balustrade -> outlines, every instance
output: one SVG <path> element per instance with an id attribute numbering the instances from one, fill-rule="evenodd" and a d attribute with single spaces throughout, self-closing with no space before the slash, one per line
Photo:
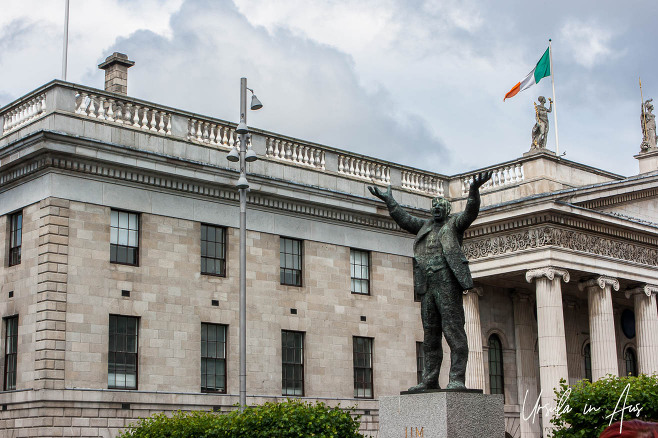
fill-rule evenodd
<path id="1" fill-rule="evenodd" d="M 76 94 L 76 106 L 75 113 L 82 116 L 138 128 L 167 135 L 171 135 L 172 124 L 172 115 L 168 112 L 144 105 L 130 102 L 123 100 L 81 91 Z"/>
<path id="2" fill-rule="evenodd" d="M 403 170 L 401 173 L 401 184 L 403 188 L 410 190 L 422 192 L 436 196 L 444 196 L 444 192 L 443 181 L 438 177 L 418 172 Z"/>
<path id="3" fill-rule="evenodd" d="M 187 138 L 192 141 L 217 146 L 221 146 L 231 148 L 238 143 L 238 136 L 235 131 L 236 128 L 232 127 L 227 124 L 222 124 L 215 122 L 203 121 L 192 118 L 188 120 L 188 133 Z"/>
<path id="4" fill-rule="evenodd" d="M 523 167 L 521 163 L 513 163 L 515 164 L 506 165 L 499 168 L 493 169 L 492 178 L 481 187 L 481 191 L 491 190 L 500 187 L 518 183 L 524 181 L 525 177 Z M 464 194 L 468 193 L 470 186 L 473 181 L 476 173 L 463 177 L 462 178 L 462 191 Z"/>
<path id="5" fill-rule="evenodd" d="M 377 181 L 386 184 L 390 184 L 390 168 L 388 165 L 368 160 L 362 158 L 344 155 L 338 155 L 338 172 L 350 176 L 373 181 Z"/>
<path id="6" fill-rule="evenodd" d="M 324 170 L 325 168 L 325 151 L 317 147 L 305 145 L 282 139 L 266 137 L 266 156 L 280 160 Z"/>
<path id="7" fill-rule="evenodd" d="M 42 94 L 23 103 L 4 113 L 4 120 L 2 133 L 3 135 L 28 123 L 46 111 L 46 94 Z"/>

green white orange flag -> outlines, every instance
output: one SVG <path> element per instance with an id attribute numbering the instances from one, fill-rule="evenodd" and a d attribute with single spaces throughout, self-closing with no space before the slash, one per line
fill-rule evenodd
<path id="1" fill-rule="evenodd" d="M 548 47 L 532 71 L 520 82 L 515 85 L 505 96 L 504 100 L 512 97 L 524 90 L 538 83 L 543 78 L 551 75 L 550 62 L 550 47 Z"/>

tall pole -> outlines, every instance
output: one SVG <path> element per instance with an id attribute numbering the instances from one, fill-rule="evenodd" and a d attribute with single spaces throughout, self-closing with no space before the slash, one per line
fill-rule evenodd
<path id="1" fill-rule="evenodd" d="M 641 95 L 641 108 L 642 112 L 643 128 L 643 137 L 642 141 L 644 142 L 646 133 L 646 120 L 645 107 L 644 103 L 642 90 L 641 77 L 639 77 L 639 84 Z"/>
<path id="2" fill-rule="evenodd" d="M 65 9 L 64 30 L 63 47 L 62 70 L 62 80 L 67 81 L 67 63 L 68 41 L 69 14 L 69 0 L 65 0 Z"/>
<path id="3" fill-rule="evenodd" d="M 240 391 L 239 396 L 240 412 L 244 411 L 246 404 L 246 188 L 239 188 L 240 212 L 240 235 L 239 250 L 240 254 L 239 297 L 239 325 L 240 331 L 239 336 L 240 364 L 239 379 Z M 239 134 L 240 142 L 239 157 L 240 155 L 240 178 L 246 178 L 246 134 Z M 247 79 L 241 77 L 240 102 L 240 121 L 246 123 L 246 101 Z"/>
<path id="4" fill-rule="evenodd" d="M 556 143 L 556 153 L 559 158 L 559 140 L 558 131 L 557 112 L 557 108 L 555 90 L 555 85 L 554 76 L 555 76 L 552 59 L 552 48 L 551 39 L 549 39 L 549 55 L 551 75 L 552 80 L 553 102 L 553 109 L 555 129 Z"/>

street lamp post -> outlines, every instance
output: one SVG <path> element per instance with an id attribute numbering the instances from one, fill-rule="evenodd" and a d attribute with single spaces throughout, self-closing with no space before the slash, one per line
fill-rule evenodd
<path id="1" fill-rule="evenodd" d="M 246 177 L 246 163 L 255 161 L 257 157 L 251 148 L 247 148 L 248 130 L 246 123 L 246 91 L 250 90 L 252 94 L 251 110 L 261 109 L 262 105 L 253 94 L 253 90 L 247 88 L 247 80 L 244 76 L 241 80 L 240 99 L 240 122 L 236 131 L 239 137 L 239 152 L 234 146 L 227 156 L 228 161 L 240 162 L 240 175 L 236 185 L 239 191 L 240 213 L 240 226 L 239 249 L 240 254 L 239 265 L 239 348 L 240 355 L 239 366 L 239 398 L 240 412 L 246 407 L 246 196 L 249 186 Z"/>

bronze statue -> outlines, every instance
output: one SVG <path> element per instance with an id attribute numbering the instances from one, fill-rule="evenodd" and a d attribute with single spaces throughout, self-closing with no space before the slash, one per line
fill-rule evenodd
<path id="1" fill-rule="evenodd" d="M 544 106 L 546 100 L 543 96 L 539 96 L 538 100 L 540 105 L 534 104 L 536 116 L 536 123 L 532 130 L 532 140 L 531 149 L 543 149 L 546 147 L 548 131 L 549 129 L 548 115 L 552 110 L 552 99 L 549 97 L 549 109 Z"/>
<path id="2" fill-rule="evenodd" d="M 439 388 L 438 379 L 443 356 L 442 345 L 442 334 L 444 335 L 451 351 L 451 364 L 447 389 L 456 390 L 465 390 L 465 375 L 468 356 L 467 336 L 464 328 L 465 320 L 462 298 L 463 291 L 473 288 L 473 282 L 466 258 L 461 247 L 464 232 L 476 218 L 479 212 L 480 202 L 479 188 L 491 178 L 492 171 L 476 174 L 470 187 L 468 199 L 463 213 L 450 215 L 451 206 L 449 201 L 441 197 L 433 198 L 430 211 L 433 216 L 427 220 L 415 217 L 404 211 L 394 199 L 389 185 L 386 193 L 375 187 L 367 187 L 371 193 L 385 202 L 391 216 L 401 228 L 416 235 L 413 260 L 414 288 L 416 295 L 421 296 L 421 314 L 424 332 L 423 348 L 425 356 L 421 383 L 408 390 L 412 392 L 421 392 Z"/>
<path id="3" fill-rule="evenodd" d="M 647 99 L 642 105 L 641 123 L 642 123 L 643 140 L 640 148 L 643 150 L 655 149 L 657 144 L 655 115 L 652 112 L 654 107 L 651 103 L 653 99 Z"/>

